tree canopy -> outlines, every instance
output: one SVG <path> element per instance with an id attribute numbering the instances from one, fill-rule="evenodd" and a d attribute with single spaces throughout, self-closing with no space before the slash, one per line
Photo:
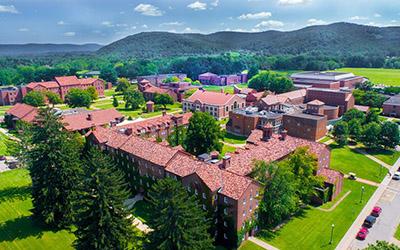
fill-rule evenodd
<path id="1" fill-rule="evenodd" d="M 170 105 L 174 104 L 174 100 L 169 94 L 163 93 L 165 94 L 156 94 L 154 98 L 154 103 L 160 105 L 162 105 L 166 110 L 166 105 L 170 104 Z"/>
<path id="2" fill-rule="evenodd" d="M 74 88 L 70 89 L 65 97 L 65 101 L 69 106 L 73 108 L 80 107 L 85 107 L 89 108 L 91 104 L 92 100 L 92 94 L 85 90 L 77 88 Z"/>
<path id="3" fill-rule="evenodd" d="M 257 90 L 258 91 L 263 91 L 268 90 L 277 93 L 284 93 L 293 90 L 294 86 L 293 85 L 293 81 L 286 77 L 270 71 L 262 71 L 256 75 L 252 78 L 250 79 L 249 83 L 249 87 Z"/>
<path id="4" fill-rule="evenodd" d="M 45 96 L 43 92 L 37 91 L 30 91 L 24 96 L 23 101 L 24 103 L 35 107 L 44 106 L 45 104 Z"/>
<path id="5" fill-rule="evenodd" d="M 125 103 L 125 108 L 135 110 L 145 103 L 145 100 L 142 93 L 132 87 L 130 87 L 124 91 L 124 98 L 123 96 Z"/>

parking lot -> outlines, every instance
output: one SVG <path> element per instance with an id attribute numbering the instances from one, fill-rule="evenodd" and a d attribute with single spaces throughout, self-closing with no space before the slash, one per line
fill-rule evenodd
<path id="1" fill-rule="evenodd" d="M 391 180 L 389 184 L 377 203 L 376 205 L 382 207 L 382 213 L 377 219 L 376 223 L 369 229 L 369 233 L 364 241 L 356 239 L 354 234 L 354 239 L 351 244 L 350 249 L 361 249 L 365 248 L 369 244 L 373 243 L 378 240 L 391 241 L 398 224 L 400 223 L 400 180 Z"/>

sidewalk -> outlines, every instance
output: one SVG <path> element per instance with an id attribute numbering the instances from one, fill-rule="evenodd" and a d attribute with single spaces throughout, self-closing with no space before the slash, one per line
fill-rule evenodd
<path id="1" fill-rule="evenodd" d="M 358 231 L 361 227 L 366 216 L 368 216 L 370 212 L 375 205 L 381 197 L 387 188 L 388 185 L 391 180 L 392 177 L 387 175 L 381 183 L 377 189 L 358 216 L 339 243 L 336 248 L 338 250 L 348 249 L 351 243 Z M 396 162 L 391 168 L 390 171 L 392 172 L 396 170 L 400 164 L 400 157 Z"/>
<path id="2" fill-rule="evenodd" d="M 248 240 L 252 242 L 265 249 L 272 250 L 279 250 L 279 249 L 265 242 L 254 237 L 249 237 Z"/>

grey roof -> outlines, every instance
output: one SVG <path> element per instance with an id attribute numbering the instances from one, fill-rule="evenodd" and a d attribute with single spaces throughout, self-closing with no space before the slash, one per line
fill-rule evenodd
<path id="1" fill-rule="evenodd" d="M 325 116 L 313 115 L 300 112 L 298 113 L 286 114 L 283 116 L 288 116 L 295 117 L 304 118 L 312 120 L 321 120 L 325 119 Z"/>
<path id="2" fill-rule="evenodd" d="M 389 99 L 384 102 L 384 104 L 395 105 L 400 105 L 400 95 L 395 95 L 397 96 L 393 96 L 389 98 Z"/>

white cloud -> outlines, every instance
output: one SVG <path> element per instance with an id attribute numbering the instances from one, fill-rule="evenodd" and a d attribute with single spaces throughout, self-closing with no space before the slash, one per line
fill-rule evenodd
<path id="1" fill-rule="evenodd" d="M 375 12 L 374 17 L 378 18 L 382 16 L 380 15 L 382 14 L 376 13 Z"/>
<path id="2" fill-rule="evenodd" d="M 158 26 L 181 26 L 185 23 L 181 22 L 165 22 L 167 23 L 162 23 Z"/>
<path id="3" fill-rule="evenodd" d="M 283 5 L 298 5 L 305 4 L 311 1 L 312 0 L 278 0 L 278 4 Z"/>
<path id="4" fill-rule="evenodd" d="M 149 27 L 145 24 L 144 23 L 141 27 L 145 29 L 147 29 Z"/>
<path id="5" fill-rule="evenodd" d="M 187 7 L 197 11 L 202 10 L 206 10 L 207 6 L 207 3 L 199 2 L 201 1 L 197 1 L 192 3 L 188 5 L 187 6 Z"/>
<path id="6" fill-rule="evenodd" d="M 101 25 L 105 26 L 106 27 L 110 27 L 108 28 L 114 27 L 114 23 L 113 25 L 111 21 L 104 21 L 100 23 L 102 24 Z"/>
<path id="7" fill-rule="evenodd" d="M 19 13 L 17 9 L 16 9 L 14 5 L 0 5 L 0 13 L 11 13 L 15 14 Z"/>
<path id="8" fill-rule="evenodd" d="M 367 20 L 368 18 L 369 17 L 359 16 L 352 16 L 354 17 L 350 17 L 349 19 L 354 21 L 361 20 Z"/>
<path id="9" fill-rule="evenodd" d="M 64 36 L 69 37 L 73 37 L 77 34 L 74 32 L 66 32 L 65 31 Z"/>
<path id="10" fill-rule="evenodd" d="M 61 20 L 57 22 L 57 25 L 66 25 L 66 23 L 62 20 Z"/>
<path id="11" fill-rule="evenodd" d="M 322 25 L 327 24 L 327 22 L 323 20 L 319 19 L 311 18 L 313 19 L 310 19 L 307 21 L 308 25 Z"/>
<path id="12" fill-rule="evenodd" d="M 242 20 L 259 19 L 264 19 L 268 18 L 272 16 L 271 12 L 260 12 L 258 13 L 253 13 L 243 14 L 238 17 L 238 19 Z"/>
<path id="13" fill-rule="evenodd" d="M 142 15 L 151 16 L 162 16 L 163 14 L 163 12 L 157 7 L 150 4 L 144 4 L 140 3 L 142 4 L 137 5 L 134 10 L 137 12 L 141 13 Z"/>
<path id="14" fill-rule="evenodd" d="M 263 21 L 255 26 L 255 28 L 262 28 L 275 29 L 280 28 L 284 26 L 284 23 L 280 21 L 272 20 L 268 20 L 270 21 Z"/>
<path id="15" fill-rule="evenodd" d="M 261 30 L 257 28 L 248 29 L 244 29 L 240 28 L 234 29 L 227 28 L 226 30 L 225 28 L 225 31 L 240 32 L 260 32 Z"/>
<path id="16" fill-rule="evenodd" d="M 396 20 L 391 20 L 391 23 L 396 23 L 398 21 Z"/>
<path id="17" fill-rule="evenodd" d="M 210 3 L 212 6 L 217 7 L 219 4 L 219 0 L 215 0 L 215 1 Z"/>
<path id="18" fill-rule="evenodd" d="M 185 33 L 189 33 L 194 31 L 190 28 L 190 27 L 186 27 L 184 30 Z"/>
<path id="19" fill-rule="evenodd" d="M 27 32 L 30 30 L 27 28 L 19 28 L 18 31 L 21 32 Z"/>

